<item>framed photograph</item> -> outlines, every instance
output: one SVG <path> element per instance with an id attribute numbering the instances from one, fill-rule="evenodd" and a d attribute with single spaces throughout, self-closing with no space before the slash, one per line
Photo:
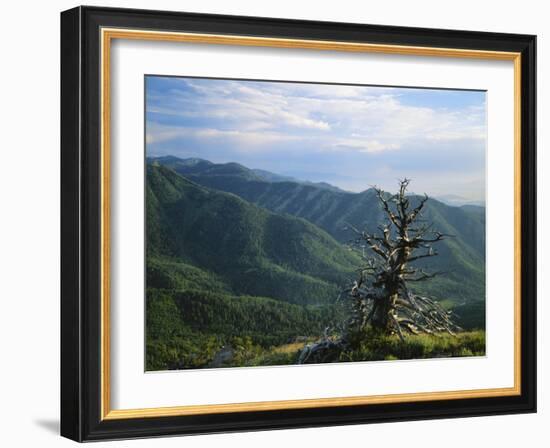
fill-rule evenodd
<path id="1" fill-rule="evenodd" d="M 535 36 L 88 7 L 80 7 L 61 13 L 61 233 L 62 237 L 61 434 L 76 441 L 536 412 L 536 351 Z"/>

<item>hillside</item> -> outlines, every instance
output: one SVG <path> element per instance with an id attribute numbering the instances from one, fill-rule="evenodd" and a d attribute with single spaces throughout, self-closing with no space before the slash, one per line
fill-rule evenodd
<path id="1" fill-rule="evenodd" d="M 201 290 L 172 290 L 148 288 L 147 292 L 146 331 L 146 370 L 155 370 L 199 368 L 209 366 L 218 354 L 227 347 L 253 354 L 269 351 L 270 347 L 282 345 L 305 335 L 319 335 L 334 317 L 328 307 L 304 307 L 262 297 L 238 296 Z"/>
<path id="2" fill-rule="evenodd" d="M 199 159 L 180 159 L 169 157 L 150 160 L 156 164 L 166 165 L 195 182 L 206 187 L 232 193 L 249 202 L 276 213 L 291 215 L 304 219 L 324 230 L 340 243 L 349 241 L 353 236 L 347 224 L 374 231 L 384 218 L 374 191 L 370 189 L 360 193 L 352 193 L 311 183 L 285 180 L 272 175 L 270 181 L 268 176 L 234 163 L 218 164 Z M 440 255 L 429 260 L 422 265 L 433 270 L 444 271 L 446 275 L 418 286 L 419 290 L 440 297 L 451 305 L 485 300 L 485 221 L 484 208 L 475 206 L 452 207 L 430 198 L 424 214 L 425 220 L 433 223 L 434 229 L 454 236 L 439 244 L 436 248 Z"/>
<path id="3" fill-rule="evenodd" d="M 334 303 L 343 285 L 348 284 L 360 262 L 357 256 L 346 249 L 343 243 L 352 236 L 344 229 L 347 223 L 374 228 L 382 215 L 372 190 L 356 194 L 309 183 L 288 181 L 266 172 L 256 172 L 236 163 L 217 165 L 201 159 L 181 159 L 166 157 L 148 162 L 146 187 L 147 255 L 146 369 L 154 370 L 250 365 L 277 365 L 297 362 L 297 351 L 306 341 L 318 338 L 325 329 L 340 321 L 342 308 Z M 452 266 L 453 271 L 426 284 L 425 290 L 444 300 L 445 306 L 454 307 L 464 328 L 475 329 L 484 328 L 483 233 L 485 216 L 483 208 L 472 206 L 450 207 L 433 200 L 425 217 L 435 222 L 437 229 L 457 236 L 439 248 L 436 269 Z M 370 356 L 406 356 L 401 352 L 380 354 L 369 346 Z M 361 358 L 371 359 L 363 353 L 358 353 Z M 433 356 L 433 350 L 422 355 Z"/>
<path id="4" fill-rule="evenodd" d="M 268 297 L 299 304 L 320 304 L 333 302 L 343 285 L 353 274 L 358 262 L 357 258 L 325 232 L 306 220 L 287 215 L 276 214 L 251 204 L 234 195 L 209 189 L 195 184 L 165 167 L 149 165 L 147 171 L 147 231 L 148 287 L 182 287 L 187 283 L 194 287 Z"/>
<path id="5" fill-rule="evenodd" d="M 295 339 L 320 335 L 325 327 L 339 318 L 339 309 L 333 304 L 343 286 L 351 279 L 359 260 L 324 231 L 305 220 L 288 215 L 279 215 L 249 203 L 235 195 L 203 187 L 160 165 L 148 165 L 147 170 L 146 199 L 147 241 L 146 289 L 147 293 L 147 348 L 146 352 L 147 370 L 194 368 L 211 366 L 231 346 L 232 360 L 237 363 L 241 352 L 249 356 L 271 351 L 271 347 L 291 342 Z"/>

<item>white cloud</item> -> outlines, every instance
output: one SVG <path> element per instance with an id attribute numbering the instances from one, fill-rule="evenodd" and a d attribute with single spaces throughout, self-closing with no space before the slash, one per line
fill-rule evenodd
<path id="1" fill-rule="evenodd" d="M 300 140 L 299 137 L 277 132 L 262 132 L 231 130 L 222 130 L 214 128 L 199 128 L 175 126 L 167 126 L 154 123 L 150 123 L 147 130 L 146 137 L 147 144 L 154 144 L 186 138 L 201 140 L 206 140 L 213 142 L 227 143 L 229 141 L 233 141 L 241 145 L 248 147 L 260 147 L 276 143 Z"/>
<path id="2" fill-rule="evenodd" d="M 148 110 L 161 123 L 163 116 L 181 118 L 182 125 L 174 124 L 171 129 L 148 129 L 148 143 L 157 143 L 191 135 L 196 138 L 226 138 L 248 146 L 272 144 L 278 142 L 300 139 L 319 142 L 318 149 L 324 151 L 354 150 L 363 153 L 376 153 L 402 150 L 422 144 L 437 151 L 442 150 L 439 143 L 463 140 L 484 142 L 486 137 L 484 108 L 480 106 L 465 108 L 447 109 L 406 104 L 402 99 L 403 91 L 397 88 L 386 88 L 285 83 L 271 83 L 201 80 L 186 80 L 186 90 L 174 89 L 162 96 L 157 93 L 152 95 Z M 205 123 L 203 131 L 186 127 L 189 120 Z"/>
<path id="3" fill-rule="evenodd" d="M 346 139 L 341 139 L 330 145 L 330 149 L 339 150 L 355 150 L 361 153 L 378 153 L 384 151 L 388 151 L 400 149 L 401 145 L 397 143 L 392 143 L 388 142 L 384 143 L 376 140 L 367 140 L 356 135 L 354 138 Z"/>

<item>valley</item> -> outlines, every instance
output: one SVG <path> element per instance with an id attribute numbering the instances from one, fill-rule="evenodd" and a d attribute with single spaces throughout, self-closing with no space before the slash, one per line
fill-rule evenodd
<path id="1" fill-rule="evenodd" d="M 170 156 L 147 160 L 146 210 L 147 371 L 235 365 L 284 364 L 296 362 L 294 348 L 342 322 L 344 310 L 338 296 L 350 283 L 361 263 L 360 254 L 350 251 L 346 244 L 354 236 L 350 227 L 376 229 L 381 222 L 383 215 L 372 189 L 357 193 L 347 192 L 328 184 L 303 181 L 260 170 L 251 169 L 235 163 L 217 164 L 201 159 L 181 159 Z M 469 206 L 452 207 L 430 198 L 424 218 L 438 230 L 452 236 L 438 246 L 439 256 L 419 266 L 446 273 L 432 281 L 417 286 L 419 292 L 439 297 L 446 308 L 457 308 L 464 317 L 460 323 L 465 329 L 484 329 L 485 267 L 485 216 L 483 207 Z"/>

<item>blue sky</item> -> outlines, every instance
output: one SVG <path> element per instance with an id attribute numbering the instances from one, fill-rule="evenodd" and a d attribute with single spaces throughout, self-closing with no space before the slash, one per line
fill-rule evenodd
<path id="1" fill-rule="evenodd" d="M 182 158 L 199 157 L 218 163 L 237 162 L 251 168 L 258 168 L 311 181 L 325 181 L 349 191 L 363 191 L 374 184 L 393 192 L 400 177 L 412 178 L 411 191 L 437 196 L 457 195 L 471 201 L 483 201 L 485 197 L 486 92 L 447 90 L 251 81 L 221 80 L 148 76 L 146 80 L 146 156 L 174 155 Z"/>

